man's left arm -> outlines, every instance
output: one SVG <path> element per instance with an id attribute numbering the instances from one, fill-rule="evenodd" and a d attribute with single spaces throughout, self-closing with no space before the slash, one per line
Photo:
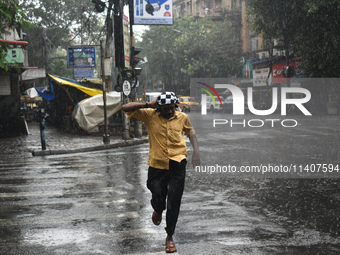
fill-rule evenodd
<path id="1" fill-rule="evenodd" d="M 200 165 L 200 154 L 199 149 L 198 142 L 196 134 L 191 134 L 189 140 L 190 138 L 190 142 L 193 148 L 193 150 L 192 163 L 194 167 Z"/>
<path id="2" fill-rule="evenodd" d="M 192 163 L 194 167 L 200 165 L 200 153 L 196 133 L 194 129 L 191 124 L 190 120 L 187 115 L 184 115 L 184 120 L 183 125 L 184 123 L 183 130 L 184 132 L 187 137 L 188 137 L 193 148 L 193 150 Z"/>

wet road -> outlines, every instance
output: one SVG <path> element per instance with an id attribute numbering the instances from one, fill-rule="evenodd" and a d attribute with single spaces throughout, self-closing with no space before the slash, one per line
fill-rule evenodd
<path id="1" fill-rule="evenodd" d="M 151 221 L 150 194 L 146 187 L 148 144 L 86 153 L 33 157 L 29 151 L 40 149 L 39 131 L 32 123 L 31 136 L 1 140 L 2 153 L 0 159 L 0 254 L 164 254 L 165 224 L 155 227 Z M 340 249 L 339 226 L 339 184 L 337 179 L 317 179 L 312 177 L 299 179 L 275 178 L 271 179 L 250 175 L 216 173 L 210 174 L 195 171 L 189 162 L 187 170 L 186 188 L 175 238 L 178 254 L 303 254 L 338 254 Z M 294 130 L 280 129 L 227 129 L 220 127 L 212 129 L 208 120 L 205 125 L 192 114 L 191 118 L 198 132 L 203 165 L 228 164 L 240 166 L 262 163 L 273 164 L 304 164 L 322 160 L 328 163 L 339 163 L 339 117 L 319 118 L 320 126 L 302 119 L 303 125 Z M 100 137 L 82 137 L 64 134 L 50 128 L 46 133 L 47 143 L 54 148 L 70 148 L 103 143 Z M 224 116 L 214 115 L 220 119 Z"/>

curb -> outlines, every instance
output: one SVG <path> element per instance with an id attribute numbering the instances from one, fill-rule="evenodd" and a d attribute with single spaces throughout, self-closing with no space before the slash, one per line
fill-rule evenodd
<path id="1" fill-rule="evenodd" d="M 137 145 L 145 143 L 148 143 L 148 138 L 142 138 L 144 139 L 133 140 L 129 140 L 116 143 L 112 144 L 102 145 L 91 147 L 81 148 L 77 149 L 63 150 L 50 150 L 32 151 L 32 155 L 35 156 L 40 156 L 51 155 L 62 154 L 81 153 L 85 152 L 94 151 L 104 150 L 130 146 Z"/>

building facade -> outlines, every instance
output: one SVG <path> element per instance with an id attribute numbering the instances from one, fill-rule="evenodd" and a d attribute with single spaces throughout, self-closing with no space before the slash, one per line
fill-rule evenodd
<path id="1" fill-rule="evenodd" d="M 247 0 L 174 0 L 173 5 L 174 19 L 182 18 L 190 16 L 197 18 L 209 18 L 213 20 L 223 20 L 227 16 L 232 18 L 234 24 L 241 23 L 240 32 L 242 40 L 242 50 L 245 55 L 254 55 L 254 57 L 260 59 L 268 57 L 268 53 L 263 50 L 262 36 L 251 36 L 251 33 L 247 15 L 246 13 L 247 9 Z"/>
<path id="2" fill-rule="evenodd" d="M 24 48 L 29 44 L 23 40 L 23 36 L 22 32 L 15 29 L 7 29 L 6 33 L 1 35 L 1 39 L 0 42 L 9 46 L 5 59 L 6 67 L 5 69 L 0 68 L 0 136 L 9 136 L 19 134 L 23 132 L 24 123 L 20 115 L 20 78 L 22 73 L 27 69 L 28 65 L 27 51 Z"/>

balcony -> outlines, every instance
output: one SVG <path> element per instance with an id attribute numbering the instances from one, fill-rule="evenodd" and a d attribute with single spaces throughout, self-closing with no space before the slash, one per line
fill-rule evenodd
<path id="1" fill-rule="evenodd" d="M 22 67 L 28 67 L 28 60 L 27 51 L 21 48 L 9 48 L 7 51 L 6 60 L 7 64 L 11 65 L 12 64 L 19 64 L 21 68 Z"/>
<path id="2" fill-rule="evenodd" d="M 214 8 L 202 8 L 197 14 L 197 16 L 204 18 L 221 19 L 225 18 L 223 16 L 223 14 L 222 9 L 218 7 Z"/>

